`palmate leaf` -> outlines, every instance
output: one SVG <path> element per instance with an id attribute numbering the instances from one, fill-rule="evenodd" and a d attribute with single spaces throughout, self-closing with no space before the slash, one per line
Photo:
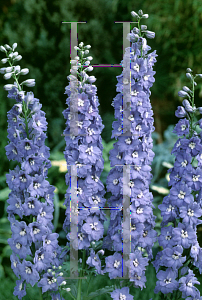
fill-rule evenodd
<path id="1" fill-rule="evenodd" d="M 88 300 L 96 298 L 98 296 L 106 294 L 112 292 L 114 290 L 114 286 L 107 286 L 104 288 L 102 288 L 96 291 L 97 292 L 92 292 L 88 295 L 85 297 L 84 296 L 84 300 Z"/>

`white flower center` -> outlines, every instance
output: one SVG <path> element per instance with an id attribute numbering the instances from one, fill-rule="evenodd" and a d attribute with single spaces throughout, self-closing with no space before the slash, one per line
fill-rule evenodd
<path id="1" fill-rule="evenodd" d="M 17 133 L 16 132 L 12 135 L 16 138 L 17 137 Z"/>
<path id="2" fill-rule="evenodd" d="M 45 239 L 45 243 L 48 245 L 51 244 L 51 240 Z"/>
<path id="3" fill-rule="evenodd" d="M 165 210 L 169 212 L 174 210 L 176 208 L 171 205 L 169 205 L 169 207 Z"/>
<path id="4" fill-rule="evenodd" d="M 190 209 L 189 208 L 187 212 L 188 216 L 193 217 L 194 215 L 194 210 Z"/>
<path id="5" fill-rule="evenodd" d="M 187 192 L 184 192 L 180 190 L 180 193 L 178 194 L 178 198 L 183 199 L 184 199 L 184 197 L 186 193 Z"/>
<path id="6" fill-rule="evenodd" d="M 127 144 L 131 144 L 131 139 L 129 138 L 125 140 L 126 145 Z"/>
<path id="7" fill-rule="evenodd" d="M 31 274 L 32 273 L 32 269 L 31 268 L 26 266 L 25 268 L 25 272 L 28 274 Z"/>
<path id="8" fill-rule="evenodd" d="M 31 149 L 30 145 L 26 145 L 25 148 L 25 150 L 30 150 Z"/>
<path id="9" fill-rule="evenodd" d="M 138 156 L 138 152 L 136 151 L 135 151 L 132 153 L 132 157 L 135 158 L 139 157 Z"/>
<path id="10" fill-rule="evenodd" d="M 33 204 L 30 202 L 28 202 L 28 205 L 29 209 L 34 209 L 35 208 L 34 204 Z"/>
<path id="11" fill-rule="evenodd" d="M 181 166 L 184 167 L 186 167 L 187 163 L 188 163 L 187 160 L 183 160 L 185 161 L 181 162 Z"/>
<path id="12" fill-rule="evenodd" d="M 35 183 L 33 187 L 34 189 L 38 189 L 41 185 L 40 183 Z"/>
<path id="13" fill-rule="evenodd" d="M 131 115 L 127 118 L 131 121 L 134 121 L 134 119 L 133 115 Z"/>
<path id="14" fill-rule="evenodd" d="M 178 255 L 174 253 L 172 256 L 173 259 L 175 260 L 179 259 L 179 256 Z"/>
<path id="15" fill-rule="evenodd" d="M 137 214 L 142 214 L 143 212 L 143 208 L 138 207 L 136 211 Z"/>
<path id="16" fill-rule="evenodd" d="M 20 208 L 20 207 L 19 203 L 16 203 L 15 206 L 16 208 Z"/>
<path id="17" fill-rule="evenodd" d="M 44 259 L 44 254 L 42 254 L 38 256 L 38 259 L 39 261 Z"/>
<path id="18" fill-rule="evenodd" d="M 135 224 L 131 226 L 131 230 L 136 230 L 136 228 Z"/>
<path id="19" fill-rule="evenodd" d="M 186 129 L 186 125 L 181 125 L 181 130 L 184 131 Z"/>
<path id="20" fill-rule="evenodd" d="M 192 280 L 189 280 L 189 281 L 186 285 L 190 287 L 192 287 Z"/>
<path id="21" fill-rule="evenodd" d="M 120 261 L 115 260 L 114 264 L 114 268 L 118 268 L 120 264 Z"/>
<path id="22" fill-rule="evenodd" d="M 78 98 L 78 106 L 84 106 L 84 101 L 82 99 Z"/>
<path id="23" fill-rule="evenodd" d="M 138 72 L 139 72 L 139 65 L 136 63 L 135 67 L 134 65 L 133 68 L 134 70 Z"/>
<path id="24" fill-rule="evenodd" d="M 98 230 L 96 226 L 98 225 L 98 222 L 93 222 L 95 223 L 90 223 L 91 229 Z"/>
<path id="25" fill-rule="evenodd" d="M 79 187 L 78 188 L 74 188 L 76 189 L 75 194 L 78 194 L 76 195 L 81 194 L 82 194 L 83 190 Z"/>
<path id="26" fill-rule="evenodd" d="M 134 183 L 131 179 L 129 183 L 128 184 L 128 185 L 130 188 L 134 187 Z"/>
<path id="27" fill-rule="evenodd" d="M 193 175 L 193 181 L 195 182 L 199 180 L 198 177 L 199 179 L 200 175 Z"/>
<path id="28" fill-rule="evenodd" d="M 187 238 L 188 236 L 188 235 L 187 231 L 181 230 L 181 237 L 183 238 Z"/>
<path id="29" fill-rule="evenodd" d="M 180 140 L 176 146 L 177 147 L 179 147 L 181 145 Z"/>
<path id="30" fill-rule="evenodd" d="M 24 228 L 20 233 L 21 237 L 22 236 L 26 235 L 26 230 Z"/>
<path id="31" fill-rule="evenodd" d="M 17 155 L 17 151 L 14 149 L 12 149 L 12 152 Z"/>
<path id="32" fill-rule="evenodd" d="M 18 262 L 16 261 L 14 261 L 13 264 L 16 269 Z"/>
<path id="33" fill-rule="evenodd" d="M 94 133 L 95 133 L 93 129 L 88 128 L 87 131 L 88 129 L 88 133 L 90 136 Z"/>
<path id="34" fill-rule="evenodd" d="M 164 278 L 164 282 L 167 284 L 171 283 L 171 278 L 168 279 L 167 277 L 165 280 Z"/>
<path id="35" fill-rule="evenodd" d="M 113 182 L 114 185 L 117 185 L 119 181 L 118 179 L 114 179 Z"/>
<path id="36" fill-rule="evenodd" d="M 46 212 L 44 211 L 43 210 L 40 214 L 42 218 L 43 217 L 46 216 Z"/>
<path id="37" fill-rule="evenodd" d="M 92 155 L 93 150 L 93 146 L 92 146 L 88 148 L 87 148 L 85 152 L 89 154 L 90 155 Z"/>
<path id="38" fill-rule="evenodd" d="M 49 285 L 53 284 L 55 281 L 55 279 L 53 277 L 52 279 L 48 278 L 47 281 Z"/>
<path id="39" fill-rule="evenodd" d="M 148 231 L 144 231 L 143 233 L 143 237 L 146 237 L 148 235 Z"/>
<path id="40" fill-rule="evenodd" d="M 89 113 L 92 113 L 93 111 L 92 106 L 90 106 L 89 109 Z"/>
<path id="41" fill-rule="evenodd" d="M 193 142 L 192 141 L 189 145 L 189 147 L 193 150 L 194 149 L 196 144 Z"/>
<path id="42" fill-rule="evenodd" d="M 20 243 L 16 243 L 16 247 L 18 250 L 21 249 L 22 245 Z"/>
<path id="43" fill-rule="evenodd" d="M 121 293 L 120 292 L 119 300 L 126 300 L 127 299 L 126 296 Z"/>
<path id="44" fill-rule="evenodd" d="M 115 157 L 121 160 L 122 159 L 121 154 L 120 156 L 118 152 L 118 155 Z"/>
<path id="45" fill-rule="evenodd" d="M 79 233 L 78 236 L 81 241 L 83 241 L 84 236 L 85 237 L 83 233 Z"/>
<path id="46" fill-rule="evenodd" d="M 147 75 L 143 77 L 146 82 L 150 76 L 151 75 Z"/>
<path id="47" fill-rule="evenodd" d="M 139 92 L 138 93 L 135 89 L 134 91 L 131 91 L 131 95 L 133 96 L 137 96 Z"/>
<path id="48" fill-rule="evenodd" d="M 133 262 L 133 264 L 136 268 L 139 264 L 139 263 L 137 259 L 136 258 Z"/>
<path id="49" fill-rule="evenodd" d="M 142 125 L 137 125 L 135 129 L 140 131 L 142 129 L 141 126 Z"/>
<path id="50" fill-rule="evenodd" d="M 137 195 L 138 198 L 142 198 L 144 196 L 141 190 L 140 194 Z"/>
<path id="51" fill-rule="evenodd" d="M 34 228 L 33 233 L 34 235 L 39 233 L 40 231 L 40 229 L 38 228 Z"/>
<path id="52" fill-rule="evenodd" d="M 77 126 L 81 128 L 82 129 L 83 122 L 81 122 L 77 121 Z"/>

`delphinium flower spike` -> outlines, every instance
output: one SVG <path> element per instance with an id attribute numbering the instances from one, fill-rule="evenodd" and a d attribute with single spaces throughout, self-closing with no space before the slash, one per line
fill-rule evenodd
<path id="1" fill-rule="evenodd" d="M 155 217 L 152 210 L 153 205 L 152 203 L 153 195 L 149 190 L 149 186 L 152 175 L 150 166 L 154 156 L 151 134 L 154 130 L 153 121 L 153 113 L 149 97 L 151 94 L 150 89 L 155 81 L 154 76 L 153 66 L 156 61 L 156 50 L 148 54 L 148 51 L 152 48 L 147 45 L 147 41 L 144 35 L 149 38 L 153 38 L 155 34 L 147 30 L 147 25 L 140 25 L 140 20 L 149 17 L 140 10 L 138 14 L 132 11 L 131 15 L 137 19 L 138 27 L 135 27 L 127 37 L 132 43 L 131 47 L 126 48 L 122 63 L 123 71 L 121 75 L 117 76 L 118 81 L 117 90 L 118 94 L 114 99 L 113 104 L 115 111 L 115 116 L 118 120 L 113 122 L 113 129 L 112 138 L 117 138 L 109 157 L 112 169 L 110 171 L 107 178 L 107 190 L 113 194 L 108 201 L 110 207 L 115 207 L 111 211 L 111 218 L 107 236 L 104 242 L 104 247 L 116 253 L 106 258 L 106 270 L 111 278 L 122 277 L 122 255 L 118 252 L 122 251 L 122 240 L 124 242 L 122 218 L 123 184 L 124 182 L 122 165 L 131 165 L 130 174 L 130 181 L 127 182 L 127 196 L 130 197 L 130 210 L 131 214 L 130 219 L 131 246 L 130 261 L 125 262 L 130 271 L 130 281 L 132 281 L 135 287 L 144 288 L 146 283 L 145 271 L 149 261 L 152 259 L 152 247 L 156 239 L 156 233 L 154 229 L 155 223 Z M 123 116 L 127 115 L 124 109 L 123 96 L 124 96 L 129 111 L 129 115 L 125 121 L 125 125 L 123 126 Z M 128 123 L 130 126 L 130 131 L 126 128 Z"/>
<path id="2" fill-rule="evenodd" d="M 57 242 L 58 233 L 52 233 L 53 227 L 52 221 L 54 208 L 53 204 L 54 190 L 55 188 L 46 180 L 48 171 L 51 165 L 49 159 L 49 149 L 45 144 L 47 125 L 45 114 L 41 109 L 42 106 L 38 99 L 34 98 L 34 93 L 23 91 L 23 85 L 30 87 L 35 86 L 35 79 L 29 79 L 19 83 L 19 76 L 28 74 L 29 70 L 28 68 L 21 69 L 20 65 L 14 66 L 22 57 L 18 52 L 14 52 L 17 46 L 15 42 L 11 48 L 9 45 L 0 46 L 0 50 L 6 54 L 6 58 L 1 60 L 2 63 L 8 63 L 10 67 L 1 68 L 0 72 L 6 80 L 13 78 L 15 83 L 5 85 L 4 89 L 8 91 L 8 97 L 17 101 L 8 113 L 8 138 L 10 142 L 5 148 L 8 159 L 18 162 L 17 166 L 6 175 L 7 179 L 7 183 L 11 191 L 9 194 L 7 212 L 11 225 L 12 237 L 7 240 L 13 252 L 11 256 L 11 266 L 15 274 L 19 278 L 13 294 L 20 299 L 26 295 L 26 284 L 30 283 L 33 287 L 38 281 L 38 286 L 42 286 L 42 290 L 58 290 L 57 286 L 48 276 L 47 270 L 53 265 L 59 266 L 59 262 L 58 256 L 61 250 Z M 59 285 L 62 280 L 60 275 L 56 280 Z M 46 278 L 39 281 L 42 276 Z M 48 286 L 44 289 L 44 285 Z"/>
<path id="3" fill-rule="evenodd" d="M 102 144 L 101 133 L 104 126 L 98 111 L 99 101 L 96 94 L 97 90 L 96 86 L 93 84 L 97 79 L 93 76 L 86 74 L 94 69 L 90 66 L 90 62 L 93 58 L 89 54 L 90 45 L 84 46 L 82 41 L 76 49 L 79 54 L 70 62 L 75 65 L 72 66 L 71 75 L 67 77 L 70 81 L 65 92 L 68 96 L 65 103 L 70 106 L 64 110 L 63 114 L 66 120 L 66 128 L 64 131 L 66 146 L 64 153 L 67 164 L 68 171 L 66 175 L 66 183 L 68 187 L 67 192 L 65 196 L 66 216 L 63 227 L 67 234 L 67 238 L 70 242 L 71 235 L 70 228 L 70 211 L 72 220 L 77 214 L 78 218 L 78 236 L 77 243 L 73 244 L 73 249 L 83 249 L 83 268 L 86 262 L 91 267 L 95 267 L 97 273 L 102 274 L 101 261 L 98 254 L 103 253 L 98 251 L 95 253 L 94 247 L 99 240 L 103 238 L 104 228 L 104 222 L 106 219 L 104 211 L 99 208 L 104 207 L 106 201 L 103 197 L 105 193 L 104 186 L 100 180 L 100 176 L 104 167 L 104 160 L 102 156 L 103 145 Z M 76 165 L 78 179 L 76 191 L 71 185 L 71 165 Z M 74 207 L 70 209 L 70 200 L 73 193 L 77 195 L 78 203 L 78 210 Z M 76 120 L 76 112 L 77 114 L 76 129 L 78 130 L 76 134 L 71 133 L 71 120 Z M 74 72 L 77 73 L 78 79 L 74 76 Z M 75 92 L 73 87 L 72 82 L 75 83 Z"/>
<path id="4" fill-rule="evenodd" d="M 199 284 L 193 271 L 197 269 L 202 273 L 202 249 L 197 240 L 197 225 L 201 224 L 202 208 L 202 118 L 198 122 L 196 117 L 202 113 L 202 107 L 196 108 L 194 101 L 194 89 L 197 84 L 195 79 L 198 77 L 202 78 L 202 74 L 193 75 L 193 71 L 188 67 L 186 75 L 191 83 L 191 87 L 184 86 L 179 92 L 178 95 L 183 98 L 182 106 L 178 106 L 175 115 L 180 119 L 176 125 L 173 132 L 177 134 L 179 138 L 175 144 L 171 153 L 175 155 L 175 160 L 174 167 L 168 170 L 170 177 L 169 186 L 172 186 L 169 194 L 163 200 L 162 204 L 159 205 L 163 219 L 161 233 L 158 239 L 159 245 L 164 249 L 157 254 L 154 264 L 157 274 L 157 281 L 155 289 L 155 293 L 172 294 L 177 299 L 181 298 L 192 299 L 202 299 L 199 291 L 193 284 Z"/>

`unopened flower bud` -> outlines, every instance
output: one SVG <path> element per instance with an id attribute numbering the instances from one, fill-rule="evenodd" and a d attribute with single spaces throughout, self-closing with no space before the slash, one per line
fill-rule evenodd
<path id="1" fill-rule="evenodd" d="M 182 90 L 181 89 L 178 93 L 178 96 L 181 97 L 185 97 L 189 96 L 188 93 Z"/>
<path id="2" fill-rule="evenodd" d="M 141 25 L 141 30 L 147 30 L 147 26 L 145 25 Z"/>
<path id="3" fill-rule="evenodd" d="M 90 66 L 86 68 L 86 71 L 92 71 L 94 69 L 92 68 L 94 67 Z"/>
<path id="4" fill-rule="evenodd" d="M 20 84 L 22 85 L 23 84 L 26 86 L 31 87 L 35 86 L 35 79 L 29 79 L 24 81 Z"/>
<path id="5" fill-rule="evenodd" d="M 13 54 L 13 58 L 17 56 L 18 56 L 18 52 L 14 52 Z"/>
<path id="6" fill-rule="evenodd" d="M 198 107 L 197 110 L 198 110 L 201 115 L 202 113 L 202 107 Z"/>
<path id="7" fill-rule="evenodd" d="M 85 46 L 86 49 L 90 49 L 91 47 L 91 45 L 89 45 Z"/>
<path id="8" fill-rule="evenodd" d="M 0 68 L 0 72 L 1 74 L 5 74 L 6 70 L 6 68 Z"/>
<path id="9" fill-rule="evenodd" d="M 17 61 L 19 61 L 23 58 L 21 57 L 23 56 L 19 55 L 17 56 L 12 60 Z"/>
<path id="10" fill-rule="evenodd" d="M 89 76 L 88 80 L 91 84 L 95 82 L 96 80 L 97 79 L 93 76 Z"/>
<path id="11" fill-rule="evenodd" d="M 141 10 L 139 10 L 138 13 L 139 16 L 142 16 L 143 15 L 143 11 Z"/>
<path id="12" fill-rule="evenodd" d="M 139 15 L 134 11 L 131 12 L 132 17 L 139 18 Z"/>
<path id="13" fill-rule="evenodd" d="M 12 50 L 12 48 L 7 44 L 5 44 L 4 47 L 8 50 Z"/>
<path id="14" fill-rule="evenodd" d="M 4 74 L 3 78 L 4 76 L 4 80 L 5 78 L 7 80 L 11 78 L 12 74 L 13 73 L 8 73 Z"/>
<path id="15" fill-rule="evenodd" d="M 80 48 L 76 46 L 73 48 L 76 50 L 80 50 Z"/>
<path id="16" fill-rule="evenodd" d="M 177 110 L 175 112 L 175 116 L 179 118 L 182 118 L 186 116 L 187 114 L 184 108 L 185 107 L 179 106 L 178 106 Z"/>
<path id="17" fill-rule="evenodd" d="M 14 67 L 7 67 L 6 70 L 7 74 L 8 73 L 12 72 L 13 68 Z"/>
<path id="18" fill-rule="evenodd" d="M 14 54 L 12 51 L 9 55 L 9 58 L 13 58 Z"/>
<path id="19" fill-rule="evenodd" d="M 47 272 L 49 273 L 53 270 L 50 269 L 49 268 Z"/>
<path id="20" fill-rule="evenodd" d="M 59 266 L 58 269 L 62 269 L 62 266 Z"/>
<path id="21" fill-rule="evenodd" d="M 27 68 L 25 68 L 21 70 L 20 73 L 21 75 L 25 75 L 29 73 L 29 69 Z"/>
<path id="22" fill-rule="evenodd" d="M 187 68 L 186 71 L 187 73 L 191 73 L 193 71 L 189 68 Z"/>
<path id="23" fill-rule="evenodd" d="M 85 54 L 89 54 L 89 50 L 85 50 L 84 52 Z"/>
<path id="24" fill-rule="evenodd" d="M 90 65 L 90 61 L 87 60 L 85 63 L 85 65 L 88 65 L 86 66 Z"/>
<path id="25" fill-rule="evenodd" d="M 7 52 L 6 48 L 2 46 L 0 46 L 0 51 L 5 52 Z"/>
<path id="26" fill-rule="evenodd" d="M 192 92 L 187 86 L 183 86 L 182 90 L 183 88 L 183 92 L 184 91 L 188 93 L 192 93 Z"/>
<path id="27" fill-rule="evenodd" d="M 61 281 L 63 282 L 59 285 L 66 285 L 66 281 Z"/>
<path id="28" fill-rule="evenodd" d="M 193 110 L 191 106 L 189 101 L 186 99 L 185 100 L 184 99 L 182 103 L 185 108 L 185 110 L 189 112 L 193 112 Z"/>
<path id="29" fill-rule="evenodd" d="M 83 47 L 84 43 L 82 42 L 80 42 L 79 47 Z"/>
<path id="30" fill-rule="evenodd" d="M 12 89 L 12 88 L 16 86 L 12 84 L 8 84 L 4 86 L 4 90 L 8 91 Z"/>
<path id="31" fill-rule="evenodd" d="M 88 60 L 90 61 L 94 58 L 92 56 L 88 56 L 87 59 Z"/>
<path id="32" fill-rule="evenodd" d="M 9 58 L 5 58 L 0 61 L 4 64 L 7 63 L 8 59 Z"/>
<path id="33" fill-rule="evenodd" d="M 17 43 L 14 43 L 12 46 L 12 50 L 14 51 L 16 49 L 17 45 Z"/>
<path id="34" fill-rule="evenodd" d="M 202 74 L 196 74 L 196 76 L 199 76 L 197 77 L 202 78 Z"/>
<path id="35" fill-rule="evenodd" d="M 63 276 L 63 272 L 61 272 L 57 275 L 62 276 Z"/>
<path id="36" fill-rule="evenodd" d="M 186 73 L 186 77 L 191 80 L 192 80 L 192 75 L 190 73 Z"/>
<path id="37" fill-rule="evenodd" d="M 55 271 L 54 272 L 53 270 L 52 275 L 55 275 Z"/>
<path id="38" fill-rule="evenodd" d="M 147 19 L 149 16 L 148 14 L 143 14 L 142 17 L 143 18 Z"/>
<path id="39" fill-rule="evenodd" d="M 149 31 L 147 30 L 145 33 L 145 34 L 147 38 L 152 38 L 150 39 L 155 38 L 155 32 Z"/>
<path id="40" fill-rule="evenodd" d="M 83 56 L 84 55 L 84 51 L 80 51 L 81 55 Z"/>

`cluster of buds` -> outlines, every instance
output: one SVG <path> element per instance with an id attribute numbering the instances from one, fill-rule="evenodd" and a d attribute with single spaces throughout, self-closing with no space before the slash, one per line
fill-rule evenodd
<path id="1" fill-rule="evenodd" d="M 145 25 L 141 25 L 140 27 L 140 23 L 141 19 L 146 19 L 150 16 L 147 14 L 143 14 L 143 11 L 141 10 L 139 10 L 138 13 L 137 13 L 133 11 L 131 13 L 132 16 L 137 19 L 138 27 L 134 27 L 132 33 L 128 34 L 131 41 L 133 42 L 137 42 L 140 37 L 142 37 L 146 36 L 146 38 L 150 38 L 151 39 L 155 38 L 155 33 L 151 31 L 147 30 L 147 26 Z"/>
<path id="2" fill-rule="evenodd" d="M 2 68 L 0 69 L 0 73 L 3 74 L 4 74 L 4 79 L 9 80 L 12 76 L 15 80 L 16 77 L 18 79 L 20 75 L 26 75 L 29 73 L 29 69 L 27 68 L 21 69 L 21 67 L 19 65 L 15 66 L 12 65 L 23 58 L 22 57 L 22 56 L 17 53 L 19 52 L 14 52 L 17 46 L 17 43 L 14 43 L 11 48 L 9 45 L 5 44 L 4 46 L 0 46 L 0 50 L 5 53 L 7 57 L 2 59 L 1 62 L 4 64 L 8 62 L 10 66 L 11 67 Z M 35 79 L 29 79 L 24 81 L 20 84 L 19 85 L 18 89 L 21 90 L 20 88 L 21 86 L 23 90 L 23 85 L 30 87 L 36 86 L 35 85 Z M 4 89 L 7 91 L 11 90 L 11 89 L 16 86 L 13 84 L 8 84 L 4 86 Z"/>
<path id="3" fill-rule="evenodd" d="M 90 66 L 90 61 L 94 58 L 91 56 L 84 57 L 84 56 L 89 54 L 89 50 L 91 47 L 91 45 L 86 45 L 85 47 L 83 42 L 81 42 L 80 44 L 79 42 L 79 47 L 75 46 L 74 49 L 77 50 L 78 50 L 78 55 L 72 60 L 71 61 L 72 66 L 70 71 L 72 75 L 69 76 L 71 80 L 72 79 L 76 77 L 75 76 L 73 76 L 77 74 L 82 85 L 86 83 L 92 84 L 93 83 L 97 80 L 96 79 L 94 76 L 90 76 L 86 73 L 87 71 L 90 72 L 94 69 L 92 68 L 94 67 Z"/>

